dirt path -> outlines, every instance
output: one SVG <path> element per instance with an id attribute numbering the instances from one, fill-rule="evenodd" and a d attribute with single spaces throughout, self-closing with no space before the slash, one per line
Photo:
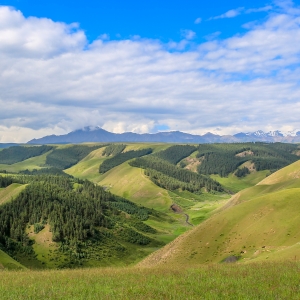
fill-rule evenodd
<path id="1" fill-rule="evenodd" d="M 185 215 L 186 219 L 185 223 L 191 226 L 195 226 L 189 222 L 189 215 L 183 212 L 181 207 L 179 206 L 175 203 L 173 203 L 170 207 L 174 213 L 182 214 Z"/>

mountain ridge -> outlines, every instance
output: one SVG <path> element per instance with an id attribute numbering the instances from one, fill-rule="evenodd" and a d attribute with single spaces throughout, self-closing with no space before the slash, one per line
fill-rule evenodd
<path id="1" fill-rule="evenodd" d="M 73 143 L 96 142 L 154 142 L 177 143 L 227 143 L 250 142 L 278 142 L 295 143 L 300 142 L 300 131 L 290 132 L 285 134 L 280 131 L 270 131 L 266 133 L 261 130 L 254 132 L 249 132 L 245 133 L 241 132 L 233 135 L 219 135 L 208 132 L 203 135 L 195 135 L 178 131 L 174 131 L 153 133 L 148 133 L 140 134 L 131 132 L 117 133 L 113 133 L 105 130 L 99 127 L 85 127 L 82 129 L 78 129 L 67 134 L 61 135 L 51 135 L 36 139 L 33 139 L 27 142 L 27 144 L 58 144 Z"/>

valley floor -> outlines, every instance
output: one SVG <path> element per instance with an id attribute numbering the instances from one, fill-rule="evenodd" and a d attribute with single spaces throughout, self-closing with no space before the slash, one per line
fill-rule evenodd
<path id="1" fill-rule="evenodd" d="M 299 299 L 300 289 L 300 262 L 287 262 L 261 263 L 243 265 L 237 264 L 219 264 L 203 265 L 192 268 L 114 268 L 65 270 L 39 271 L 0 271 L 0 294 L 2 300 L 11 299 L 207 299 Z"/>

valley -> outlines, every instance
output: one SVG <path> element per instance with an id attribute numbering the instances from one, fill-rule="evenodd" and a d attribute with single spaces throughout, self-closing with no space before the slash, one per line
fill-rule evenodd
<path id="1" fill-rule="evenodd" d="M 253 264 L 271 262 L 278 265 L 282 260 L 298 263 L 299 258 L 299 222 L 300 166 L 297 154 L 300 147 L 296 144 L 274 144 L 252 143 L 196 145 L 152 143 L 89 143 L 76 145 L 26 146 L 17 146 L 3 149 L 0 159 L 0 215 L 2 221 L 0 228 L 0 268 L 5 270 L 26 269 L 62 269 L 95 268 L 101 277 L 100 267 L 126 267 L 126 273 L 141 272 L 148 278 L 154 274 L 174 277 L 178 269 L 189 270 L 197 266 L 204 270 L 206 265 L 217 264 L 216 271 L 225 272 L 222 262 L 234 261 L 236 265 L 249 265 L 250 273 Z M 118 269 L 107 269 L 108 274 L 119 273 Z M 13 153 L 13 160 L 6 160 Z M 173 271 L 164 273 L 166 268 Z"/>

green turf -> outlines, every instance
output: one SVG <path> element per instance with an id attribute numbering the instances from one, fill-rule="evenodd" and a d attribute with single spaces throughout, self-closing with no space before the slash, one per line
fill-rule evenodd
<path id="1" fill-rule="evenodd" d="M 0 274 L 2 269 L 15 270 L 21 269 L 25 269 L 25 267 L 11 257 L 1 250 L 0 251 Z"/>
<path id="2" fill-rule="evenodd" d="M 222 184 L 224 187 L 231 191 L 235 193 L 239 191 L 252 186 L 256 184 L 265 178 L 270 173 L 267 169 L 266 171 L 262 171 L 254 172 L 250 174 L 245 177 L 239 178 L 232 174 L 231 175 L 230 173 L 228 177 L 221 177 L 218 175 L 211 175 L 210 177 Z"/>

